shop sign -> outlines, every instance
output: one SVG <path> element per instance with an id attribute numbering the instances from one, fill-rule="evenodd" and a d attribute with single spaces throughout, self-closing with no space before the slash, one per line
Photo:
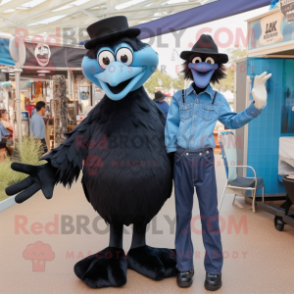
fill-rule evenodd
<path id="1" fill-rule="evenodd" d="M 280 0 L 280 9 L 283 15 L 289 24 L 290 23 L 294 21 L 294 0 Z"/>
<path id="2" fill-rule="evenodd" d="M 42 43 L 38 43 L 35 48 L 34 54 L 37 61 L 39 65 L 40 66 L 44 67 L 48 65 L 50 59 L 51 53 L 49 45 Z"/>
<path id="3" fill-rule="evenodd" d="M 52 68 L 58 69 L 59 68 L 68 68 L 73 70 L 81 67 L 82 59 L 86 54 L 88 50 L 79 48 L 74 48 L 65 46 L 55 45 L 50 45 L 43 42 L 37 43 L 27 42 L 25 43 L 26 49 L 26 62 L 24 65 L 32 68 L 35 67 L 41 67 L 43 68 L 50 67 L 51 72 L 55 72 Z M 26 69 L 26 72 L 35 71 L 30 69 Z"/>
<path id="4" fill-rule="evenodd" d="M 272 14 L 261 19 L 260 22 L 262 33 L 259 39 L 258 45 L 261 46 L 265 46 L 283 41 L 283 37 L 281 29 L 283 20 L 283 14 L 279 11 L 275 12 L 277 13 Z M 293 1 L 294 3 L 294 0 L 290 0 Z"/>

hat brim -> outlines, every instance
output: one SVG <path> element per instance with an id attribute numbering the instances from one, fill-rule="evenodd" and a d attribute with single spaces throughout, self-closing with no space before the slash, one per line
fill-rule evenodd
<path id="1" fill-rule="evenodd" d="M 116 38 L 124 36 L 129 37 L 137 37 L 141 32 L 142 31 L 138 28 L 130 28 L 122 30 L 121 30 L 109 33 L 90 40 L 85 43 L 84 46 L 87 49 L 91 49 L 100 43 L 107 41 L 107 40 Z"/>
<path id="2" fill-rule="evenodd" d="M 180 57 L 181 58 L 184 60 L 188 60 L 191 55 L 196 53 L 210 55 L 208 56 L 215 57 L 217 61 L 222 63 L 226 63 L 230 60 L 229 59 L 227 54 L 219 53 L 217 53 L 208 49 L 198 49 L 194 51 L 193 50 L 189 51 L 185 51 L 181 52 Z"/>
<path id="3" fill-rule="evenodd" d="M 163 94 L 163 96 L 158 98 L 154 98 L 153 100 L 154 102 L 158 102 L 166 98 L 167 97 L 169 97 L 167 95 Z"/>

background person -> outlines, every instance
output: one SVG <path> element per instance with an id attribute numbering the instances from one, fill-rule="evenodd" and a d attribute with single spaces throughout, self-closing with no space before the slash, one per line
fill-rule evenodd
<path id="1" fill-rule="evenodd" d="M 165 115 L 166 118 L 168 113 L 169 109 L 169 106 L 167 102 L 163 100 L 166 98 L 164 97 L 168 97 L 160 91 L 156 91 L 158 92 L 155 92 L 155 98 L 153 100 L 157 106 Z"/>
<path id="2" fill-rule="evenodd" d="M 10 134 L 9 130 L 4 126 L 5 125 L 2 123 L 7 121 L 3 119 L 4 115 L 6 116 L 6 110 L 1 109 L 0 112 L 0 162 L 4 160 L 7 154 L 6 155 L 7 147 L 7 139 Z M 10 155 L 9 152 L 8 154 Z"/>
<path id="3" fill-rule="evenodd" d="M 30 122 L 30 132 L 31 136 L 35 138 L 40 140 L 45 154 L 48 150 L 48 149 L 46 145 L 45 136 L 45 125 L 43 117 L 46 111 L 46 106 L 45 102 L 41 101 L 38 101 L 36 105 L 36 113 L 32 115 Z"/>
<path id="4" fill-rule="evenodd" d="M 13 132 L 13 127 L 11 123 L 7 120 L 7 114 L 8 114 L 6 109 L 0 109 L 0 120 L 4 127 L 10 134 L 11 136 Z"/>

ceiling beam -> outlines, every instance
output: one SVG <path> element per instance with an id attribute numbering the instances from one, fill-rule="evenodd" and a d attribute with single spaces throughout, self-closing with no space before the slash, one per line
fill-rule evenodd
<path id="1" fill-rule="evenodd" d="M 5 25 L 7 26 L 1 26 L 0 29 L 1 30 L 17 25 L 21 27 L 26 27 L 30 23 L 39 22 L 37 21 L 42 20 L 55 16 L 60 16 L 66 14 L 66 17 L 81 11 L 83 9 L 89 9 L 98 5 L 105 4 L 108 2 L 106 1 L 102 1 L 97 3 L 97 0 L 92 0 L 84 4 L 79 6 L 75 6 L 71 8 L 56 12 L 52 13 L 51 14 L 52 11 L 62 7 L 73 2 L 73 0 L 68 0 L 61 3 L 58 1 L 59 4 L 54 6 L 46 5 L 47 6 L 42 8 L 45 9 L 36 13 L 35 12 L 32 8 L 32 12 L 28 15 L 28 13 L 21 12 L 17 17 L 25 15 L 26 17 L 17 21 L 15 24 Z M 51 1 L 56 3 L 56 0 Z M 14 15 L 14 18 L 16 18 L 16 15 Z M 46 18 L 44 18 L 44 15 L 46 15 Z"/>
<path id="2" fill-rule="evenodd" d="M 161 5 L 169 0 L 149 0 L 118 10 L 113 7 L 126 2 L 126 0 L 105 0 L 97 3 L 97 0 L 91 0 L 79 6 L 74 6 L 70 8 L 55 12 L 52 11 L 72 3 L 75 0 L 66 0 L 61 2 L 60 0 L 48 0 L 34 8 L 26 10 L 19 10 L 16 12 L 7 14 L 8 18 L 5 13 L 0 16 L 6 20 L 0 23 L 0 31 L 7 32 L 14 34 L 15 28 L 26 28 L 31 36 L 45 33 L 48 35 L 56 35 L 56 29 L 61 27 L 61 34 L 63 29 L 68 28 L 77 28 L 84 29 L 94 22 L 105 17 L 124 15 L 128 18 L 129 24 L 131 26 L 144 22 L 170 15 L 187 9 L 196 7 L 210 1 L 217 1 L 215 0 L 192 0 L 188 2 Z M 48 24 L 39 24 L 43 20 L 56 16 L 61 16 L 66 15 L 61 19 L 57 20 Z M 13 4 L 13 8 L 31 0 L 12 0 Z M 0 10 L 6 6 L 6 11 L 12 4 L 10 2 L 0 7 Z M 30 26 L 31 23 L 37 23 L 39 25 Z M 153 16 L 158 12 L 159 16 Z M 76 34 L 80 35 L 77 30 Z M 98 9 L 93 10 L 95 7 Z M 66 36 L 61 36 L 65 38 Z"/>
<path id="3" fill-rule="evenodd" d="M 145 10 L 163 9 L 171 7 L 190 7 L 190 6 L 195 7 L 195 3 L 181 3 L 177 4 L 168 4 L 164 5 L 154 6 L 132 9 L 125 9 L 117 10 L 106 14 L 108 15 L 112 15 L 114 14 L 135 12 Z M 198 6 L 197 4 L 196 6 Z M 182 10 L 184 10 L 183 8 Z"/>
<path id="4" fill-rule="evenodd" d="M 20 6 L 25 3 L 29 2 L 29 0 L 13 0 L 11 1 L 6 3 L 0 6 L 1 11 L 2 13 L 7 10 L 11 9 L 15 9 L 18 6 Z"/>

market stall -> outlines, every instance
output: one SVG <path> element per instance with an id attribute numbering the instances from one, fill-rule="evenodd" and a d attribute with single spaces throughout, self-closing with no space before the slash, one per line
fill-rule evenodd
<path id="1" fill-rule="evenodd" d="M 236 137 L 240 139 L 241 147 L 237 151 L 241 164 L 253 166 L 258 176 L 263 178 L 265 185 L 265 195 L 268 200 L 275 201 L 287 200 L 287 204 L 283 203 L 283 207 L 277 208 L 277 204 L 256 203 L 258 206 L 280 217 L 288 217 L 291 212 L 285 214 L 285 206 L 292 206 L 288 198 L 283 179 L 290 174 L 294 174 L 294 74 L 293 70 L 294 64 L 294 24 L 293 19 L 294 4 L 289 4 L 287 8 L 283 3 L 280 8 L 272 10 L 264 14 L 248 20 L 248 30 L 249 34 L 248 47 L 248 57 L 237 62 L 236 79 L 236 89 L 238 99 L 235 106 L 238 113 L 248 106 L 253 98 L 251 92 L 255 75 L 265 71 L 272 73 L 272 77 L 267 83 L 268 100 L 266 108 L 262 111 L 262 115 L 255 119 L 247 126 L 236 131 Z M 238 170 L 239 175 L 246 175 L 246 170 Z M 291 218 L 286 221 L 294 225 L 294 220 Z M 261 192 L 257 196 L 261 196 Z"/>
<path id="2" fill-rule="evenodd" d="M 24 41 L 26 52 L 25 61 L 21 69 L 22 71 L 19 85 L 22 117 L 22 135 L 29 135 L 29 119 L 33 113 L 35 106 L 38 101 L 43 101 L 47 104 L 46 135 L 47 147 L 50 149 L 62 142 L 62 137 L 61 132 L 71 130 L 84 118 L 91 107 L 100 101 L 104 94 L 101 90 L 94 85 L 85 78 L 82 73 L 81 66 L 82 59 L 87 51 L 83 46 L 77 46 L 61 44 L 52 45 L 45 42 Z M 10 37 L 0 35 L 1 52 L 0 65 L 1 72 L 0 77 L 0 81 L 2 85 L 9 85 L 10 89 L 5 92 L 2 88 L 2 103 L 9 113 L 9 119 L 15 126 L 15 112 L 16 108 L 15 101 L 17 88 L 15 74 L 15 64 L 10 55 L 9 48 Z"/>

